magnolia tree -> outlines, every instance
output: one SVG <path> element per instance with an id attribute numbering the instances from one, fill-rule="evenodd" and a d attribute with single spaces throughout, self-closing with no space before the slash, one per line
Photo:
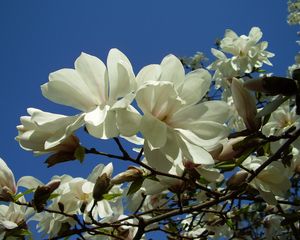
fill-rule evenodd
<path id="1" fill-rule="evenodd" d="M 275 76 L 263 70 L 265 64 L 272 65 L 270 59 L 275 55 L 267 50 L 268 43 L 262 40 L 262 31 L 257 27 L 252 27 L 247 35 L 239 35 L 232 30 L 226 30 L 224 36 L 211 51 L 216 58 L 210 65 L 205 64 L 203 53 L 197 53 L 193 58 L 179 59 L 173 55 L 166 56 L 160 63 L 146 66 L 135 74 L 127 57 L 117 49 L 111 49 L 108 54 L 106 65 L 96 57 L 83 53 L 76 59 L 74 69 L 62 69 L 49 74 L 49 81 L 41 86 L 43 96 L 56 103 L 79 109 L 78 115 L 70 116 L 28 108 L 28 116 L 22 116 L 16 139 L 22 148 L 37 155 L 47 154 L 46 163 L 50 166 L 77 159 L 85 164 L 84 157 L 89 154 L 112 159 L 108 165 L 98 164 L 86 178 L 66 175 L 53 177 L 50 182 L 44 183 L 31 176 L 23 176 L 16 182 L 13 173 L 4 160 L 0 160 L 0 198 L 3 202 L 0 206 L 0 239 L 32 239 L 28 222 L 35 222 L 38 230 L 45 239 L 67 239 L 75 236 L 79 239 L 149 239 L 152 232 L 159 232 L 165 239 L 300 239 L 299 186 L 300 174 L 300 130 L 299 126 L 300 100 L 299 90 L 300 72 L 300 54 L 296 58 L 296 63 L 288 69 L 288 77 Z M 112 153 L 81 144 L 76 132 L 80 127 L 96 139 L 114 139 L 117 149 Z M 300 1 L 289 2 L 288 23 L 300 24 Z M 121 161 L 128 162 L 128 170 L 114 174 L 113 165 Z"/>

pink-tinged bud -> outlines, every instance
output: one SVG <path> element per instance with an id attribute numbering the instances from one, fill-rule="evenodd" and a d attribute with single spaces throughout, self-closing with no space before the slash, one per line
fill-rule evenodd
<path id="1" fill-rule="evenodd" d="M 245 139 L 245 136 L 240 136 L 242 137 L 238 137 L 227 140 L 229 141 L 223 144 L 223 148 L 221 152 L 218 156 L 215 157 L 216 160 L 221 161 L 228 161 L 232 160 L 238 156 L 244 149 L 235 149 L 234 150 L 233 145 L 240 142 Z"/>
<path id="2" fill-rule="evenodd" d="M 7 165 L 4 160 L 3 161 L 0 157 L 0 198 L 5 199 L 10 202 L 11 198 L 9 195 L 12 195 L 16 193 L 17 189 L 14 176 L 12 171 L 11 170 Z"/>
<path id="3" fill-rule="evenodd" d="M 245 182 L 248 176 L 248 173 L 244 171 L 239 171 L 229 178 L 226 184 L 228 188 L 232 190 L 237 189 L 242 186 Z"/>
<path id="4" fill-rule="evenodd" d="M 233 78 L 231 86 L 232 95 L 235 106 L 238 113 L 242 118 L 246 126 L 249 130 L 255 131 L 259 129 L 261 125 L 261 119 L 256 118 L 257 111 L 255 98 L 251 95 L 249 91 L 243 87 L 243 83 L 241 79 Z"/>
<path id="5" fill-rule="evenodd" d="M 130 166 L 126 171 L 119 174 L 114 177 L 111 181 L 112 184 L 121 184 L 125 182 L 130 182 L 134 181 L 139 178 L 143 176 L 143 171 L 135 167 Z"/>

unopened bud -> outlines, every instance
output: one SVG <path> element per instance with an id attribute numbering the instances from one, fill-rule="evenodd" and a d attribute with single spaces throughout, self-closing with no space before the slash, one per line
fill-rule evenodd
<path id="1" fill-rule="evenodd" d="M 297 165 L 296 165 L 294 169 L 295 173 L 296 173 L 300 174 L 300 164 L 299 164 Z"/>
<path id="2" fill-rule="evenodd" d="M 264 77 L 257 79 L 251 79 L 245 82 L 244 85 L 247 89 L 259 92 L 262 92 L 269 95 L 273 96 L 278 95 L 280 94 L 285 96 L 289 96 L 293 95 L 297 93 L 297 86 L 296 82 L 292 79 L 281 77 L 271 76 L 269 77 Z M 295 79 L 297 78 L 297 73 L 296 71 L 295 76 L 296 78 L 292 77 Z"/>
<path id="3" fill-rule="evenodd" d="M 233 190 L 237 189 L 243 185 L 248 176 L 248 173 L 244 171 L 239 171 L 229 178 L 226 184 L 228 188 L 228 189 Z"/>
<path id="4" fill-rule="evenodd" d="M 35 191 L 32 203 L 37 212 L 41 212 L 43 210 L 46 203 L 49 198 L 53 192 L 54 191 L 58 188 L 60 184 L 60 180 L 56 180 L 51 182 L 46 185 L 42 186 L 38 186 L 36 190 Z"/>
<path id="5" fill-rule="evenodd" d="M 240 137 L 238 137 L 230 139 L 229 140 L 227 143 L 223 144 L 223 148 L 221 153 L 217 156 L 215 158 L 216 160 L 223 161 L 228 161 L 232 160 L 240 154 L 243 150 L 244 149 L 233 149 L 233 145 L 240 142 L 246 138 L 243 136 Z"/>
<path id="6" fill-rule="evenodd" d="M 292 78 L 297 81 L 300 81 L 300 68 L 296 69 L 292 72 Z"/>
<path id="7" fill-rule="evenodd" d="M 114 177 L 111 181 L 112 184 L 121 184 L 125 182 L 130 182 L 134 181 L 139 178 L 143 176 L 143 171 L 135 167 L 129 167 L 126 171 L 119 174 Z"/>
<path id="8" fill-rule="evenodd" d="M 93 191 L 93 197 L 95 201 L 99 201 L 103 199 L 103 195 L 107 193 L 108 193 L 111 188 L 111 186 L 110 182 L 111 178 L 105 173 L 104 173 L 99 177 L 97 178 Z"/>
<path id="9" fill-rule="evenodd" d="M 4 186 L 0 191 L 0 201 L 10 202 L 13 201 L 13 192 L 8 187 Z"/>

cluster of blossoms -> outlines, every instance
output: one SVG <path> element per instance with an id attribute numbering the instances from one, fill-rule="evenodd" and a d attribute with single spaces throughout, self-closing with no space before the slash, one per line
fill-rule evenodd
<path id="1" fill-rule="evenodd" d="M 299 24 L 300 22 L 300 1 L 298 0 L 289 0 L 288 3 L 288 10 L 289 14 L 288 16 L 288 20 L 287 20 L 289 24 Z"/>
<path id="2" fill-rule="evenodd" d="M 233 30 L 226 30 L 224 38 L 220 42 L 219 49 L 212 49 L 212 54 L 218 58 L 207 68 L 215 71 L 213 76 L 203 67 L 186 72 L 180 60 L 173 55 L 166 56 L 160 63 L 146 66 L 135 74 L 128 58 L 116 48 L 109 51 L 106 65 L 96 57 L 83 53 L 76 59 L 74 69 L 62 69 L 49 74 L 49 81 L 41 86 L 42 94 L 51 101 L 77 109 L 78 113 L 72 117 L 28 107 L 28 116 L 21 117 L 16 139 L 22 148 L 39 155 L 48 154 L 47 162 L 49 166 L 76 159 L 83 161 L 85 154 L 94 154 L 131 162 L 135 165 L 113 176 L 113 163 L 97 165 L 88 177 L 54 176 L 47 185 L 32 177 L 22 177 L 16 184 L 13 174 L 4 161 L 0 160 L 0 200 L 11 203 L 0 205 L 0 239 L 25 235 L 28 221 L 38 221 L 38 230 L 52 238 L 66 237 L 76 234 L 83 239 L 139 239 L 145 236 L 145 232 L 159 230 L 176 237 L 196 239 L 225 237 L 239 239 L 245 226 L 231 223 L 235 220 L 246 221 L 241 214 L 252 216 L 256 211 L 249 208 L 243 212 L 234 205 L 234 200 L 258 201 L 268 207 L 277 205 L 283 199 L 289 199 L 288 191 L 291 187 L 291 180 L 299 167 L 299 141 L 293 138 L 299 128 L 299 120 L 296 103 L 292 98 L 277 108 L 258 110 L 257 104 L 259 100 L 250 90 L 276 95 L 282 94 L 272 82 L 285 80 L 280 78 L 264 77 L 255 81 L 244 78 L 258 71 L 264 64 L 271 65 L 269 58 L 275 55 L 265 50 L 269 43 L 260 41 L 263 32 L 257 27 L 253 27 L 247 36 L 238 36 Z M 86 133 L 98 139 L 114 139 L 123 155 L 120 156 L 84 147 L 74 132 L 83 127 Z M 123 146 L 119 137 L 133 144 L 135 150 L 140 147 L 137 157 L 133 158 Z M 276 214 L 279 210 L 273 210 L 265 217 L 264 222 L 280 221 Z M 211 99 L 216 89 L 223 90 L 223 99 Z M 27 202 L 25 198 L 27 193 L 33 193 L 32 200 Z M 233 170 L 230 178 L 222 173 Z M 179 221 L 171 217 L 186 215 Z M 28 190 L 19 194 L 19 186 Z M 291 148 L 281 150 L 284 144 Z M 267 236 L 271 230 L 266 226 Z M 265 96 L 272 105 L 272 99 Z M 287 79 L 293 83 L 295 79 Z"/>

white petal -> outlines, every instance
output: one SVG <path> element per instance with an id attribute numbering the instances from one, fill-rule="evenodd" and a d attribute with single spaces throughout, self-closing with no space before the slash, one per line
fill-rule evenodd
<path id="1" fill-rule="evenodd" d="M 91 93 L 95 96 L 95 100 L 97 101 L 99 105 L 102 103 L 106 102 L 106 101 L 108 97 L 108 78 L 106 68 L 103 62 L 99 59 L 98 58 L 91 55 L 85 53 L 81 53 L 81 54 L 77 59 L 75 62 L 75 68 L 85 82 L 89 89 Z"/>
<path id="2" fill-rule="evenodd" d="M 98 106 L 93 110 L 89 112 L 87 112 L 84 118 L 85 122 L 94 126 L 98 126 L 104 122 L 107 115 L 108 109 L 109 111 L 109 107 L 110 106 L 106 105 L 102 108 L 99 106 Z"/>
<path id="3" fill-rule="evenodd" d="M 64 125 L 60 125 L 61 129 L 56 130 L 58 131 L 53 132 L 52 136 L 48 137 L 44 145 L 45 150 L 49 149 L 58 145 L 64 141 L 65 141 L 67 137 L 68 137 L 72 134 L 85 123 L 84 122 L 83 117 L 84 119 L 84 113 L 80 115 L 75 116 L 71 117 L 67 117 L 70 119 L 67 119 L 74 122 L 70 122 L 68 126 L 64 127 Z"/>
<path id="4" fill-rule="evenodd" d="M 211 82 L 211 76 L 207 70 L 202 69 L 198 69 L 194 71 L 193 71 L 186 75 L 186 78 L 184 82 L 180 96 L 186 103 L 187 104 L 194 104 L 200 101 L 209 90 L 209 89 Z"/>
<path id="5" fill-rule="evenodd" d="M 95 126 L 91 124 L 87 123 L 86 126 L 87 129 L 89 133 L 90 134 L 96 138 L 107 139 L 115 137 L 119 135 L 119 131 L 117 127 L 116 120 L 116 113 L 113 111 L 108 111 L 104 122 L 98 126 Z"/>
<path id="6" fill-rule="evenodd" d="M 175 88 L 178 89 L 183 84 L 185 75 L 184 69 L 181 62 L 180 61 L 176 56 L 172 55 L 168 55 L 163 59 L 161 63 L 161 67 L 162 71 L 160 80 L 174 83 Z"/>
<path id="7" fill-rule="evenodd" d="M 92 171 L 89 175 L 87 179 L 89 181 L 93 183 L 95 183 L 97 179 L 102 173 L 105 166 L 104 164 L 98 164 Z"/>
<path id="8" fill-rule="evenodd" d="M 191 161 L 196 164 L 206 165 L 210 165 L 214 164 L 214 161 L 211 155 L 205 150 L 201 147 L 195 145 L 189 142 L 183 138 L 181 138 L 180 145 L 180 147 L 183 153 L 184 157 L 190 161 Z"/>
<path id="9" fill-rule="evenodd" d="M 159 148 L 165 145 L 167 138 L 167 127 L 165 123 L 152 116 L 151 114 L 145 114 L 142 118 L 141 123 L 140 130 L 146 140 L 150 143 L 153 148 Z"/>
<path id="10" fill-rule="evenodd" d="M 230 29 L 226 29 L 225 32 L 225 37 L 231 38 L 234 39 L 238 38 L 238 36 L 234 31 Z"/>
<path id="11" fill-rule="evenodd" d="M 190 130 L 180 129 L 176 129 L 180 134 L 182 136 L 188 141 L 196 145 L 203 147 L 208 150 L 211 150 L 217 146 L 221 140 L 228 136 L 229 132 L 228 128 L 225 127 L 220 124 L 213 122 L 202 122 L 198 124 L 197 124 L 189 129 Z"/>
<path id="12" fill-rule="evenodd" d="M 96 207 L 99 216 L 102 218 L 110 216 L 114 213 L 113 212 L 109 203 L 107 200 L 103 200 L 97 203 L 97 209 Z"/>
<path id="13" fill-rule="evenodd" d="M 88 110 L 92 106 L 96 105 L 95 102 L 95 96 L 92 94 L 82 78 L 75 70 L 71 69 L 62 69 L 57 71 L 50 74 L 49 77 L 49 82 L 41 86 L 43 96 L 56 103 L 57 103 L 73 107 L 83 111 Z"/>
<path id="14" fill-rule="evenodd" d="M 139 113 L 133 111 L 122 109 L 116 111 L 116 117 L 118 128 L 120 132 L 121 135 L 126 136 L 132 136 L 136 134 L 139 130 L 140 123 L 141 117 Z"/>
<path id="15" fill-rule="evenodd" d="M 154 169 L 163 172 L 169 172 L 173 165 L 166 157 L 163 152 L 159 149 L 157 149 L 151 150 L 147 143 L 147 141 L 144 146 L 144 152 L 146 160 L 146 164 L 153 168 Z"/>
<path id="16" fill-rule="evenodd" d="M 269 204 L 272 205 L 277 205 L 277 201 L 273 193 L 269 192 L 265 192 L 259 189 L 258 188 L 261 197 Z"/>
<path id="17" fill-rule="evenodd" d="M 249 33 L 249 36 L 250 40 L 254 41 L 255 43 L 259 41 L 262 37 L 263 34 L 262 33 L 260 29 L 261 28 L 256 27 L 252 27 Z"/>
<path id="18" fill-rule="evenodd" d="M 109 89 L 110 87 L 109 93 L 110 97 L 108 98 L 117 100 L 116 99 L 124 96 L 131 92 L 134 89 L 135 81 L 133 72 L 132 67 L 127 57 L 121 52 L 117 49 L 111 49 L 108 55 L 107 61 L 107 65 L 109 78 Z"/>
<path id="19" fill-rule="evenodd" d="M 1 220 L 0 222 L 0 226 L 1 225 L 6 229 L 13 229 L 18 227 L 19 226 L 15 223 L 8 220 Z"/>
<path id="20" fill-rule="evenodd" d="M 207 101 L 209 102 L 205 102 L 184 108 L 174 114 L 170 120 L 171 124 L 175 127 L 180 127 L 184 128 L 184 126 L 187 122 L 202 121 L 212 121 L 224 124 L 223 123 L 228 120 L 230 112 L 230 110 L 228 104 L 222 101 Z"/>
<path id="21" fill-rule="evenodd" d="M 30 176 L 25 176 L 21 177 L 18 181 L 17 184 L 18 187 L 23 187 L 28 189 L 37 188 L 38 186 L 42 186 L 44 185 L 41 181 L 34 177 Z"/>
<path id="22" fill-rule="evenodd" d="M 146 66 L 140 70 L 136 78 L 137 83 L 138 87 L 142 86 L 145 83 L 149 81 L 155 81 L 159 80 L 161 73 L 161 66 L 157 64 L 152 64 Z"/>
<path id="23" fill-rule="evenodd" d="M 211 51 L 213 55 L 219 59 L 224 60 L 228 59 L 227 58 L 225 54 L 219 50 L 212 48 L 211 47 Z"/>

